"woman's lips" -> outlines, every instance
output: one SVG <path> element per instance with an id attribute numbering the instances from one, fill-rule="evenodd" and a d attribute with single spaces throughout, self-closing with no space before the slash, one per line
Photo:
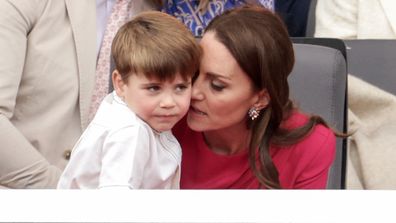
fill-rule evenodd
<path id="1" fill-rule="evenodd" d="M 190 110 L 196 114 L 201 115 L 208 115 L 206 113 L 200 110 L 193 106 L 192 107 L 191 105 Z"/>

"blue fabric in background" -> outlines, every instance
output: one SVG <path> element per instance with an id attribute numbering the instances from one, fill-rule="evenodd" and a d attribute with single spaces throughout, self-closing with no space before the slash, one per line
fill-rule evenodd
<path id="1" fill-rule="evenodd" d="M 210 1 L 207 10 L 199 11 L 198 8 L 200 1 L 196 0 L 166 0 L 164 6 L 163 11 L 178 18 L 181 21 L 190 29 L 194 36 L 199 37 L 203 34 L 204 30 L 211 20 L 216 16 L 221 14 L 225 11 L 229 9 L 234 8 L 246 4 L 246 0 L 214 0 Z M 259 1 L 259 4 L 266 4 Z M 271 9 L 273 10 L 274 6 L 272 5 Z"/>

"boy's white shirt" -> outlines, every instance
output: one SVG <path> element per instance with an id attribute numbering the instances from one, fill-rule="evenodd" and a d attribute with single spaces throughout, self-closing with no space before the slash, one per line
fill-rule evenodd
<path id="1" fill-rule="evenodd" d="M 73 149 L 70 160 L 63 173 L 58 183 L 58 189 L 86 189 L 120 187 L 135 189 L 178 189 L 180 180 L 181 146 L 172 134 L 170 130 L 159 133 L 154 130 L 146 123 L 142 120 L 113 92 L 105 97 L 100 106 L 94 118 L 80 138 Z"/>

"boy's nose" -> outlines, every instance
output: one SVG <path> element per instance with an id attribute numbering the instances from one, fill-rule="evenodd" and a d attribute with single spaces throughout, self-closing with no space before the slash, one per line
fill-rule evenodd
<path id="1" fill-rule="evenodd" d="M 165 108 L 171 108 L 175 106 L 176 104 L 174 98 L 172 94 L 168 94 L 164 96 L 160 103 L 160 107 Z"/>

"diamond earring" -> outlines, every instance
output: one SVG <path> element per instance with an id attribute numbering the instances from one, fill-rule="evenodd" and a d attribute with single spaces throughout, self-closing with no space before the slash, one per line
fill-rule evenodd
<path id="1" fill-rule="evenodd" d="M 249 109 L 248 114 L 251 119 L 251 120 L 255 120 L 259 115 L 260 114 L 260 110 L 258 110 L 254 107 L 253 107 Z"/>

